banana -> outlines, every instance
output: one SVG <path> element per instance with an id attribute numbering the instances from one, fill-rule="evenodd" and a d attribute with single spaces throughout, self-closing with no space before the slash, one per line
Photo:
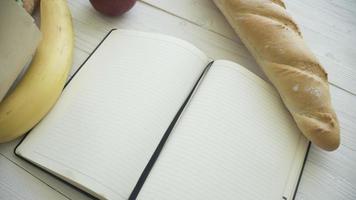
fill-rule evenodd
<path id="1" fill-rule="evenodd" d="M 42 119 L 49 111 L 56 102 L 61 93 L 72 65 L 74 39 L 71 16 L 66 0 L 41 0 L 40 5 L 42 39 L 37 49 L 33 59 L 25 75 L 16 87 L 0 104 L 0 143 L 9 141 L 22 135 L 28 131 Z"/>

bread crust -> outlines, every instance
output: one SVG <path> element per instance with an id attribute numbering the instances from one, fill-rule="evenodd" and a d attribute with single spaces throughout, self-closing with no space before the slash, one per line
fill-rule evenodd
<path id="1" fill-rule="evenodd" d="M 315 144 L 323 149 L 330 151 L 337 149 L 340 143 L 339 125 L 337 117 L 332 107 L 329 89 L 327 74 L 317 59 L 307 46 L 297 25 L 292 18 L 286 11 L 284 2 L 281 0 L 213 0 L 224 15 L 230 24 L 254 57 L 272 83 L 278 91 L 284 103 L 292 115 L 297 125 L 303 134 Z"/>

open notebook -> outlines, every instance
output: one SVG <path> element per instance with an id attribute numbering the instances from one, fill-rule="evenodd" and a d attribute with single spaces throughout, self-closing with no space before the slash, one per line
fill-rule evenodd
<path id="1" fill-rule="evenodd" d="M 15 150 L 16 154 L 97 198 L 104 199 L 153 199 L 157 200 L 176 199 L 260 199 L 271 200 L 292 198 L 299 178 L 308 147 L 308 142 L 300 133 L 288 112 L 283 105 L 277 92 L 272 86 L 236 63 L 223 60 L 212 61 L 204 53 L 185 41 L 162 35 L 122 30 L 113 30 L 104 40 L 67 85 L 59 101 L 49 114 L 31 131 Z"/>

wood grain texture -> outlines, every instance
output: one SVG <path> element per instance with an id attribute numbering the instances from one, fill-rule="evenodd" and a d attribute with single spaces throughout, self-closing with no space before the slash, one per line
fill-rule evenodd
<path id="1" fill-rule="evenodd" d="M 119 18 L 112 18 L 101 15 L 96 12 L 87 1 L 71 1 L 70 4 L 74 19 L 73 23 L 76 28 L 76 44 L 78 48 L 86 51 L 91 52 L 105 35 L 113 28 L 131 29 L 144 31 L 161 33 L 181 38 L 192 43 L 205 52 L 209 56 L 215 59 L 228 59 L 236 62 L 246 67 L 250 70 L 262 77 L 265 78 L 264 75 L 243 44 L 235 45 L 230 39 L 205 29 L 190 22 L 143 3 L 139 2 L 135 5 L 134 9 Z"/>
<path id="2" fill-rule="evenodd" d="M 39 182 L 34 181 L 34 177 L 42 183 L 45 183 L 45 187 L 49 190 L 54 190 L 51 192 L 62 194 L 62 196 L 67 197 L 64 199 L 83 200 L 93 199 L 82 193 L 73 187 L 54 177 L 48 173 L 38 168 L 18 157 L 14 155 L 13 151 L 16 145 L 20 142 L 21 138 L 20 138 L 11 142 L 2 144 L 0 146 L 0 155 L 13 163 L 14 164 L 10 167 L 15 169 L 13 171 L 7 170 L 7 176 L 11 177 L 16 184 L 12 185 L 11 189 L 22 195 L 26 196 L 28 192 L 22 190 L 19 186 L 22 184 L 30 184 L 39 185 Z M 36 199 L 51 199 L 46 197 L 50 192 L 43 191 L 45 192 L 39 192 L 35 195 L 38 195 Z M 27 175 L 16 175 L 20 173 L 27 173 Z M 0 173 L 4 169 L 0 166 Z M 1 184 L 5 183 L 1 180 L 0 180 Z M 12 176 L 9 175 L 12 174 Z M 0 198 L 1 199 L 2 194 Z"/>
<path id="3" fill-rule="evenodd" d="M 341 132 L 341 146 L 334 152 L 326 152 L 312 145 L 307 161 L 296 198 L 298 200 L 311 200 L 315 199 L 336 200 L 347 199 L 349 200 L 356 199 L 356 175 L 355 171 L 356 167 L 356 159 L 352 159 L 356 157 L 356 126 L 354 122 L 356 119 L 356 106 L 351 107 L 346 105 L 356 105 L 356 97 L 345 92 L 335 87 L 331 86 L 331 93 L 335 109 L 339 117 Z"/>
<path id="4" fill-rule="evenodd" d="M 316 55 L 329 74 L 329 82 L 350 92 L 356 95 L 356 70 L 353 66 L 356 61 L 356 48 L 354 44 L 356 43 L 356 8 L 355 4 L 352 0 L 340 2 L 341 1 L 317 0 L 310 1 L 284 0 L 285 4 L 287 8 L 287 12 L 289 12 L 298 24 L 305 39 L 309 47 Z M 211 0 L 182 0 L 178 1 L 152 0 L 142 0 L 145 2 L 182 18 L 190 21 L 200 26 L 229 38 L 240 44 L 241 43 L 219 11 Z"/>
<path id="5" fill-rule="evenodd" d="M 0 155 L 0 200 L 36 200 L 41 199 L 62 200 L 66 200 L 67 198 L 46 185 L 46 184 L 42 182 L 25 171 L 17 166 L 9 160 L 4 157 L 5 156 Z"/>
<path id="6" fill-rule="evenodd" d="M 302 32 L 311 48 L 325 66 L 337 87 L 330 86 L 332 101 L 340 121 L 341 131 L 341 146 L 337 151 L 329 153 L 312 146 L 302 178 L 296 199 L 303 200 L 323 199 L 328 200 L 356 199 L 356 132 L 356 96 L 344 90 L 356 92 L 356 75 L 352 66 L 356 62 L 355 48 L 351 42 L 355 43 L 356 21 L 356 1 L 348 0 L 316 0 L 312 1 L 304 0 L 285 0 L 287 8 L 301 26 Z M 146 2 L 137 2 L 136 6 L 129 12 L 121 17 L 111 18 L 98 14 L 91 6 L 88 0 L 73 0 L 68 2 L 72 13 L 76 39 L 74 62 L 72 73 L 77 69 L 111 28 L 121 28 L 163 33 L 184 39 L 192 43 L 214 58 L 222 58 L 234 61 L 244 66 L 253 72 L 264 78 L 261 71 L 247 50 L 241 43 L 213 3 L 209 0 L 143 0 Z M 77 200 L 90 198 L 41 170 L 16 157 L 12 152 L 19 140 L 12 142 L 0 145 L 0 154 L 15 163 L 7 171 L 18 184 L 32 182 L 33 178 L 26 175 L 15 176 L 14 174 L 25 169 L 33 175 L 69 198 Z M 38 199 L 46 199 L 47 192 L 38 192 Z M 329 60 L 336 63 L 337 65 L 329 64 Z M 16 185 L 10 188 L 18 191 Z M 320 31 L 317 27 L 321 27 L 324 31 Z M 335 28 L 329 28 L 333 23 Z M 318 56 L 326 54 L 325 58 Z M 22 191 L 23 196 L 28 194 Z M 33 184 L 41 184 L 34 181 Z M 349 35 L 345 34 L 349 31 Z"/>

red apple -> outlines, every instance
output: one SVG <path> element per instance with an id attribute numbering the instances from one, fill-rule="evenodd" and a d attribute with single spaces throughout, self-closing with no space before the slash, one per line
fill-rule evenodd
<path id="1" fill-rule="evenodd" d="M 91 3 L 94 8 L 98 11 L 106 15 L 112 16 L 116 16 L 120 15 L 124 13 L 133 7 L 136 1 L 137 0 L 90 0 Z"/>

